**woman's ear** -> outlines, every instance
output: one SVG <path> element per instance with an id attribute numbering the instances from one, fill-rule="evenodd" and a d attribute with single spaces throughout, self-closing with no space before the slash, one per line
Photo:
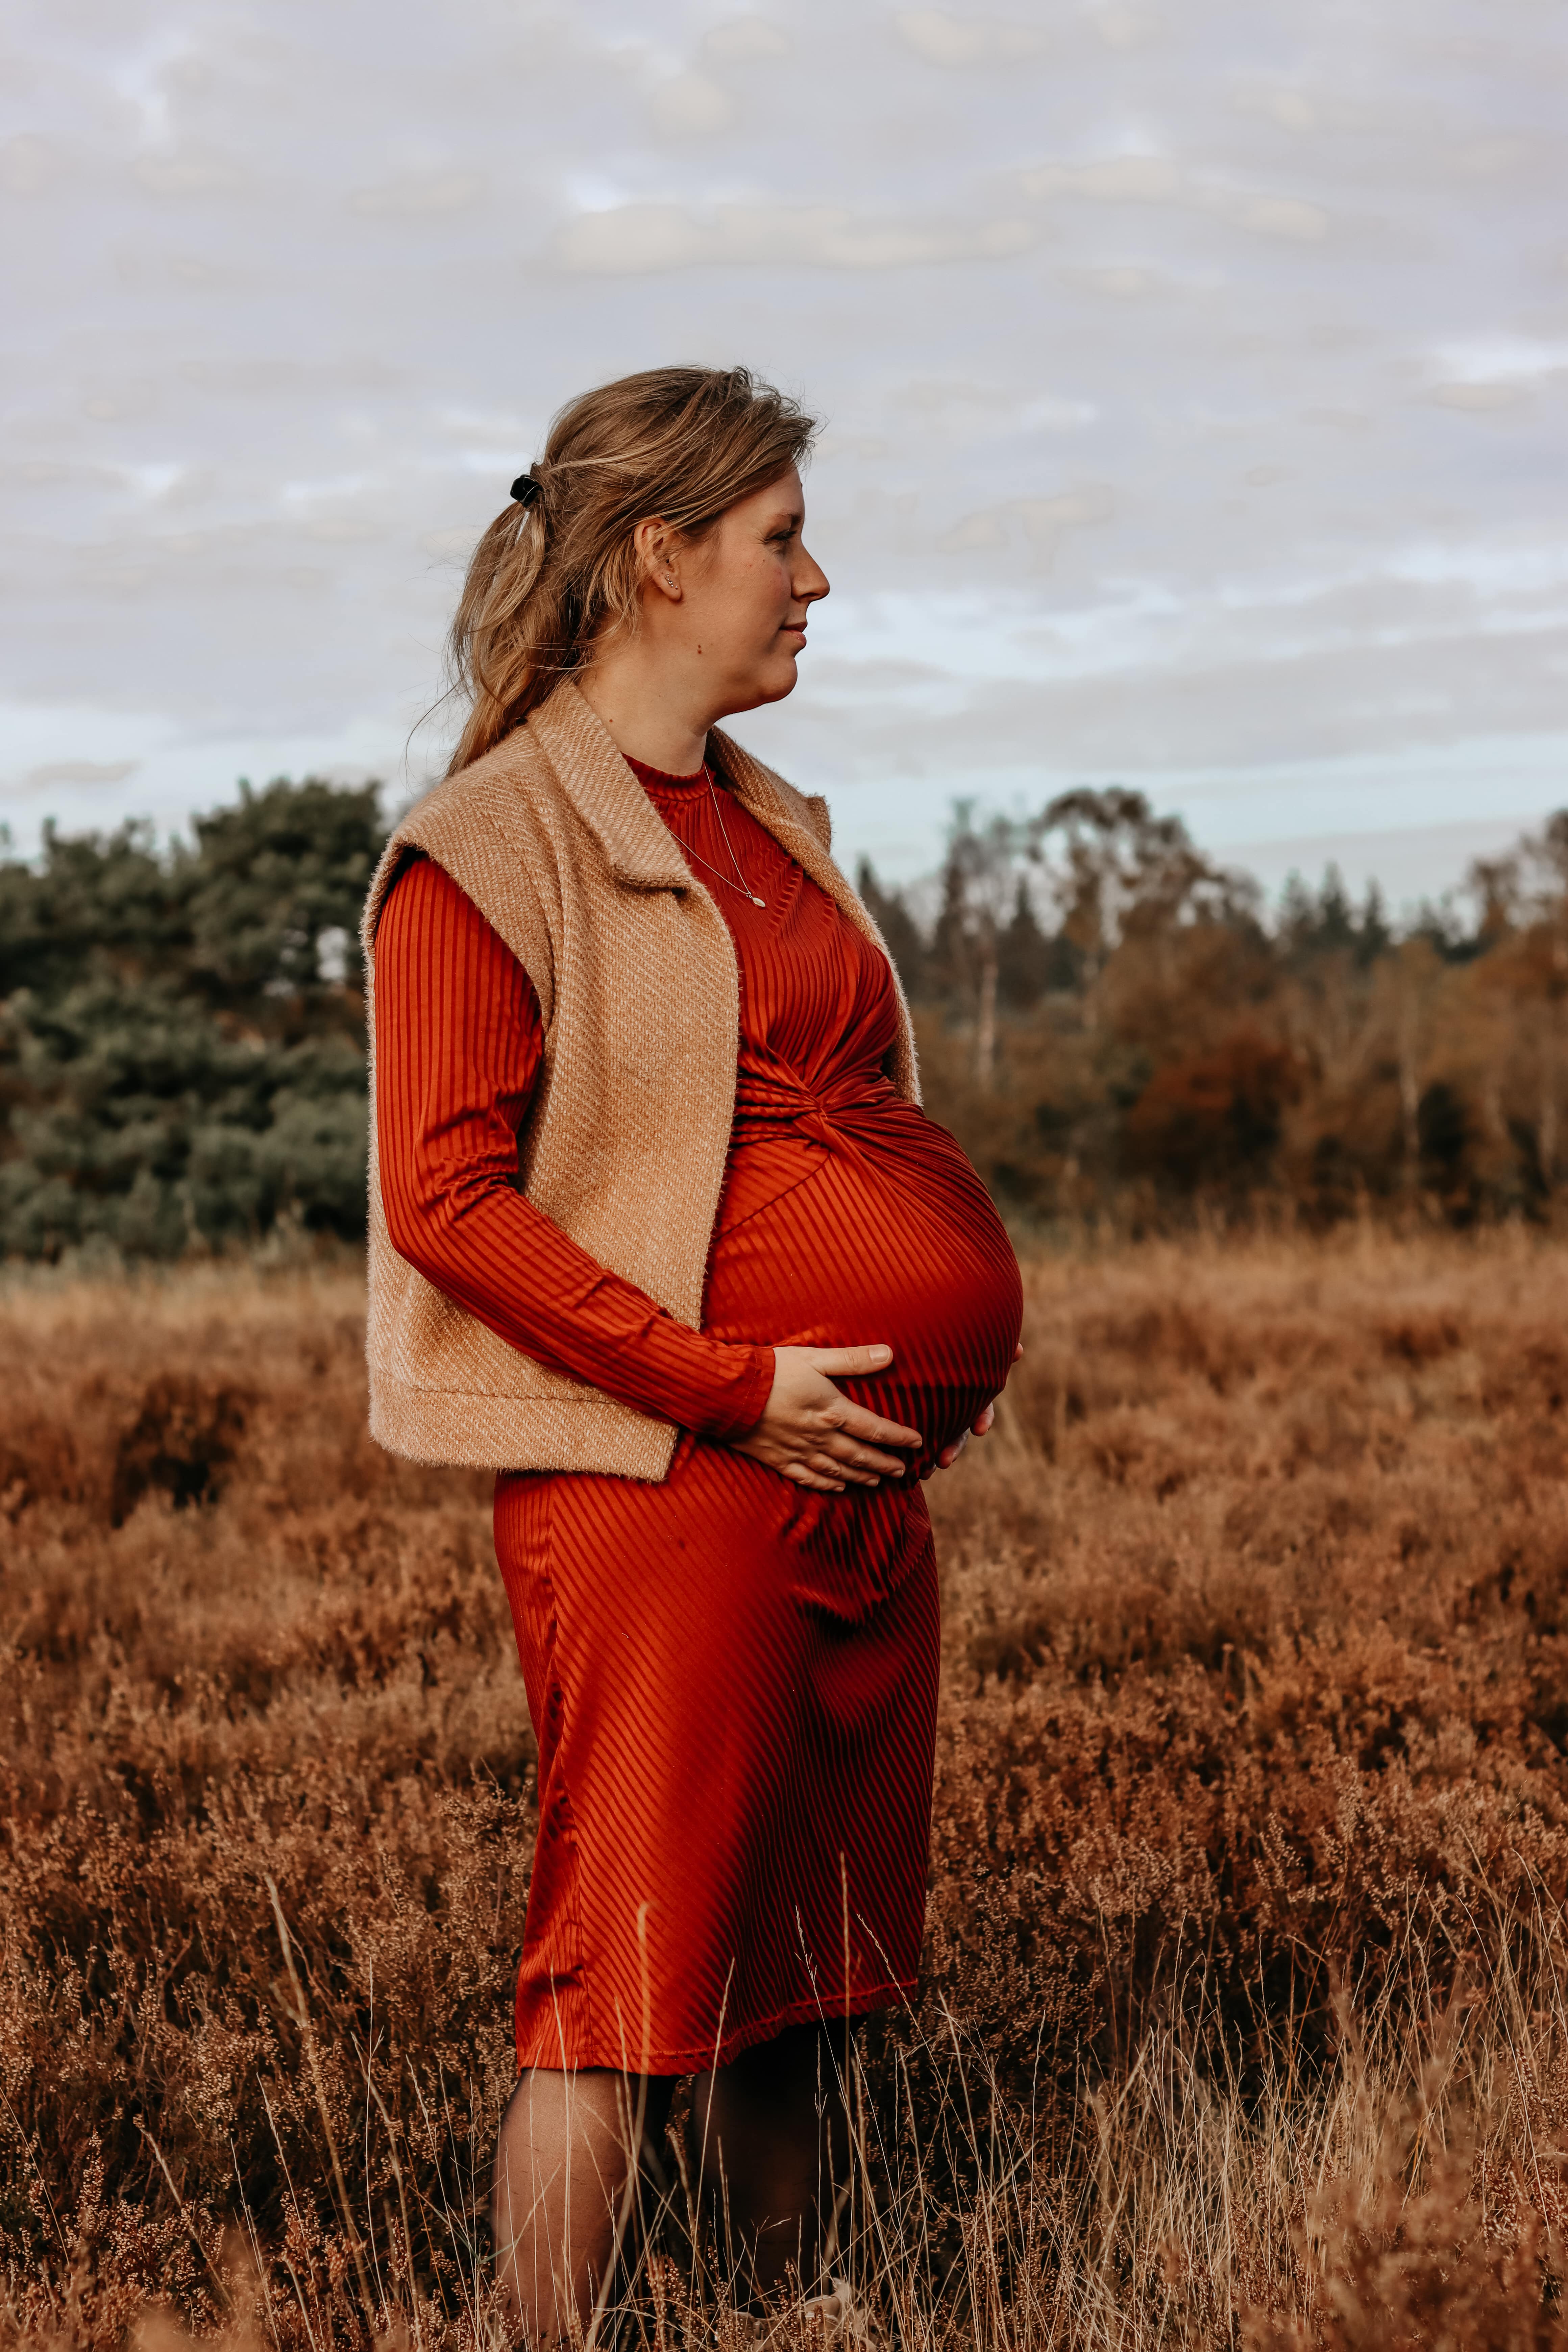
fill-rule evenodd
<path id="1" fill-rule="evenodd" d="M 651 518 L 638 523 L 634 530 L 634 543 L 644 580 L 672 602 L 681 602 L 682 593 L 676 534 L 661 518 Z"/>

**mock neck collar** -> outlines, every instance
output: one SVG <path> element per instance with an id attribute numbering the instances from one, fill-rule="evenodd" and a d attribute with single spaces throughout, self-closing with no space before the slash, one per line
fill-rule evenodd
<path id="1" fill-rule="evenodd" d="M 678 775 L 653 766 L 628 754 L 625 754 L 628 765 L 645 788 L 689 793 L 700 790 L 710 782 L 710 772 L 706 763 L 697 771 L 686 775 Z"/>
<path id="2" fill-rule="evenodd" d="M 568 676 L 525 721 L 581 819 L 597 838 L 617 879 L 634 888 L 689 890 L 693 878 L 675 839 L 616 743 L 574 680 Z M 731 792 L 777 841 L 815 872 L 823 856 L 817 844 L 805 832 L 765 770 L 717 727 L 708 737 L 708 766 L 723 773 Z"/>

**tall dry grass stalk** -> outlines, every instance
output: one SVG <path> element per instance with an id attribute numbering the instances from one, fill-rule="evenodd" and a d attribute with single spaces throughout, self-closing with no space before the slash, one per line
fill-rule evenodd
<path id="1" fill-rule="evenodd" d="M 927 1958 L 918 2006 L 860 2034 L 847 2091 L 856 2149 L 835 2265 L 854 2294 L 838 2315 L 778 2315 L 781 2345 L 857 2336 L 910 2347 L 1547 2346 L 1568 2342 L 1559 2308 L 1568 2122 L 1567 1618 L 1568 1261 L 1508 1235 L 1484 1243 L 1215 1245 L 1061 1257 L 1031 1268 L 1028 1349 L 994 1436 L 930 1489 L 947 1580 L 947 1647 Z M 185 2334 L 317 2352 L 377 2338 L 435 2352 L 497 2338 L 480 2211 L 491 2136 L 511 2074 L 508 2009 L 532 1833 L 531 1744 L 480 1479 L 388 1461 L 364 1437 L 360 1290 L 351 1273 L 230 1267 L 126 1286 L 18 1280 L 0 1297 L 0 2336 L 162 2352 Z M 746 2332 L 712 2249 L 695 2242 L 679 2132 L 619 2309 L 626 2341 L 740 2344 Z"/>

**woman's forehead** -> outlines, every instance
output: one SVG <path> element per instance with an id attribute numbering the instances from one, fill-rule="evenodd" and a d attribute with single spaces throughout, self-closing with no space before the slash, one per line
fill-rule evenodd
<path id="1" fill-rule="evenodd" d="M 772 483 L 765 485 L 739 502 L 737 511 L 779 522 L 793 519 L 798 521 L 804 516 L 805 496 L 798 471 L 792 467 Z"/>

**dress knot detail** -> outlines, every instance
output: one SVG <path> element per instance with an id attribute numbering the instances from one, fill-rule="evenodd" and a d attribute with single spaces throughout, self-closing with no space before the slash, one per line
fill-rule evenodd
<path id="1" fill-rule="evenodd" d="M 879 1127 L 890 1107 L 900 1106 L 902 1100 L 890 1079 L 853 1073 L 814 1089 L 784 1073 L 743 1072 L 738 1088 L 732 1136 L 737 1144 L 791 1128 L 828 1150 L 859 1153 L 866 1126 Z"/>

